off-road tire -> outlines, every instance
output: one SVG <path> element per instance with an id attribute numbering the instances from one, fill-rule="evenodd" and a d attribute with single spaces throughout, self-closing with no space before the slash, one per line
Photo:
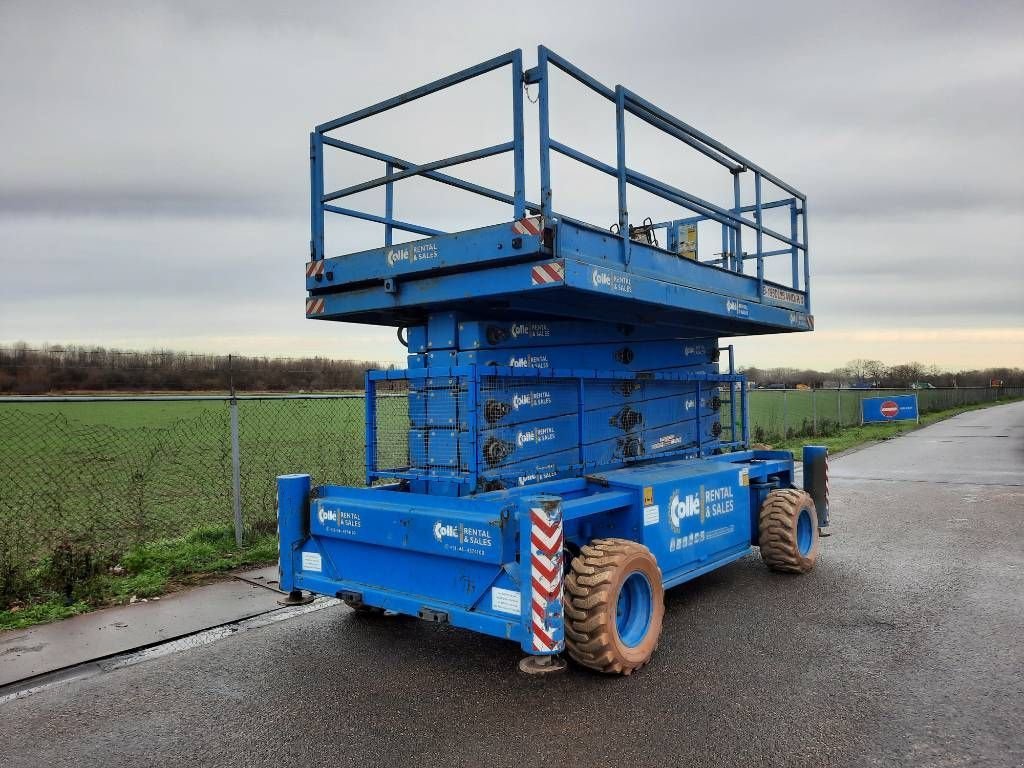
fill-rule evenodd
<path id="1" fill-rule="evenodd" d="M 807 492 L 796 489 L 778 489 L 770 492 L 762 505 L 759 516 L 759 544 L 761 556 L 768 567 L 779 572 L 801 574 L 809 572 L 814 566 L 818 555 L 819 535 L 814 501 Z M 801 553 L 798 541 L 798 528 L 800 517 L 803 512 L 808 512 L 811 523 L 811 545 L 805 553 Z"/>
<path id="2" fill-rule="evenodd" d="M 570 657 L 579 664 L 603 673 L 628 675 L 642 667 L 649 661 L 657 647 L 661 632 L 664 612 L 664 592 L 660 570 L 654 557 L 645 546 L 628 540 L 612 538 L 594 540 L 580 548 L 580 555 L 572 559 L 570 571 L 565 578 L 564 603 L 566 648 Z M 651 613 L 646 633 L 638 643 L 630 648 L 621 641 L 617 627 L 616 613 L 620 590 L 628 577 L 637 572 L 643 573 L 649 583 L 651 592 Z"/>

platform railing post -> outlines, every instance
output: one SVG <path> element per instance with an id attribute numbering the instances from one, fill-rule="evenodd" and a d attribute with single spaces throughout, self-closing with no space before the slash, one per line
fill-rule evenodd
<path id="1" fill-rule="evenodd" d="M 524 84 L 523 79 L 522 56 L 521 51 L 517 49 L 513 54 L 512 63 L 512 94 L 513 128 L 514 204 L 514 220 L 521 220 L 525 215 L 525 175 L 523 97 Z"/>
<path id="2" fill-rule="evenodd" d="M 799 250 L 795 244 L 791 248 L 791 254 L 792 286 L 794 290 L 800 290 L 799 275 Z M 796 210 L 796 199 L 792 198 L 790 205 L 790 237 L 795 243 L 798 239 L 797 215 Z"/>
<path id="3" fill-rule="evenodd" d="M 324 192 L 323 169 L 323 148 L 322 135 L 313 131 L 310 135 L 311 198 L 311 225 L 310 262 L 324 259 L 324 226 L 322 197 Z"/>
<path id="4" fill-rule="evenodd" d="M 759 285 L 759 296 L 763 296 L 764 267 L 763 248 L 762 194 L 761 183 L 761 176 L 759 172 L 755 172 L 754 176 L 755 184 L 755 219 L 757 226 L 756 237 L 757 277 Z"/>
<path id="5" fill-rule="evenodd" d="M 543 217 L 548 218 L 552 216 L 552 198 L 550 156 L 549 94 L 548 87 L 548 64 L 547 49 L 543 46 L 538 46 L 538 113 L 541 199 L 541 212 Z"/>
<path id="6" fill-rule="evenodd" d="M 734 255 L 735 271 L 743 274 L 744 268 L 742 238 L 742 225 L 736 223 L 735 228 L 735 246 Z M 740 175 L 741 171 L 733 171 L 734 213 L 739 217 L 742 207 Z"/>
<path id="7" fill-rule="evenodd" d="M 393 182 L 388 182 L 385 186 L 385 218 L 389 221 L 393 219 L 394 201 L 394 187 Z M 385 246 L 391 246 L 393 243 L 393 226 L 389 223 L 385 225 Z M 385 163 L 385 175 L 390 176 L 394 169 L 394 165 L 390 162 Z"/>
<path id="8" fill-rule="evenodd" d="M 806 312 L 810 313 L 811 309 L 810 282 L 809 254 L 808 227 L 807 199 L 801 200 L 802 216 L 802 228 L 803 236 L 802 240 L 803 250 L 804 286 L 804 290 L 806 293 Z"/>
<path id="9" fill-rule="evenodd" d="M 619 234 L 622 239 L 622 254 L 624 263 L 628 266 L 630 250 L 629 219 L 628 215 L 627 198 L 626 158 L 625 137 L 625 93 L 622 85 L 617 85 L 615 90 L 616 120 L 617 181 L 618 193 L 618 212 Z"/>

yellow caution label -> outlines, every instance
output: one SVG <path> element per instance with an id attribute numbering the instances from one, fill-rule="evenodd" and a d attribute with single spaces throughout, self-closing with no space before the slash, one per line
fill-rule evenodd
<path id="1" fill-rule="evenodd" d="M 653 493 L 653 486 L 648 486 L 644 488 L 644 495 L 643 497 L 645 506 L 652 505 L 654 500 Z"/>

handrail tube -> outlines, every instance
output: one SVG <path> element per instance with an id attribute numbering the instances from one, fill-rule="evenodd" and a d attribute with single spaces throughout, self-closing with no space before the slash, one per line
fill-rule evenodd
<path id="1" fill-rule="evenodd" d="M 325 211 L 382 224 L 406 231 L 427 236 L 443 235 L 448 233 L 442 231 L 420 226 L 394 219 L 351 209 L 328 205 L 322 206 Z"/>
<path id="2" fill-rule="evenodd" d="M 712 148 L 705 145 L 700 141 L 654 114 L 641 111 L 628 110 L 632 114 L 655 128 L 664 132 L 683 142 L 727 168 L 734 173 L 742 172 L 746 167 L 717 152 Z"/>
<path id="3" fill-rule="evenodd" d="M 699 223 L 699 221 L 707 220 L 707 217 L 699 216 L 661 222 L 654 224 L 654 228 L 668 227 L 674 224 L 686 224 Z M 782 207 L 790 205 L 794 198 L 783 199 L 762 203 L 762 209 Z M 733 212 L 749 212 L 754 210 L 755 205 L 749 205 L 738 208 L 729 209 Z"/>
<path id="4" fill-rule="evenodd" d="M 762 257 L 766 257 L 780 255 L 787 255 L 792 253 L 792 248 L 782 248 L 784 249 L 779 249 L 768 251 L 763 252 L 760 254 Z"/>
<path id="5" fill-rule="evenodd" d="M 632 102 L 633 106 L 647 111 L 655 115 L 752 170 L 759 172 L 763 177 L 782 189 L 804 201 L 805 197 L 800 191 L 768 172 L 739 153 L 654 105 L 628 89 L 623 88 L 627 102 Z M 628 110 L 635 115 L 640 116 L 633 110 Z"/>
<path id="6" fill-rule="evenodd" d="M 319 125 L 314 129 L 319 133 L 324 133 L 362 119 L 391 109 L 489 72 L 513 62 L 515 54 L 522 51 L 518 49 L 444 77 L 386 100 Z"/>
<path id="7" fill-rule="evenodd" d="M 554 139 L 549 139 L 549 144 L 550 148 L 569 158 L 573 159 L 594 169 L 605 173 L 614 177 L 618 175 L 617 168 L 602 162 L 568 146 Z"/>
<path id="8" fill-rule="evenodd" d="M 692 196 L 678 196 L 673 192 L 667 191 L 658 183 L 651 179 L 649 183 L 646 176 L 641 174 L 642 178 L 634 178 L 629 182 L 639 188 L 688 209 L 702 214 L 702 218 L 712 220 L 727 226 L 735 226 L 735 224 L 726 217 L 720 215 L 712 209 L 701 205 L 698 198 L 692 200 Z"/>
<path id="9" fill-rule="evenodd" d="M 420 174 L 427 178 L 436 181 L 501 202 L 513 205 L 514 200 L 513 196 L 445 174 L 435 171 L 429 171 Z M 324 136 L 322 140 L 324 144 L 356 154 L 392 164 L 402 169 L 418 167 L 416 163 L 391 155 L 347 142 Z M 527 207 L 539 210 L 538 205 L 527 202 Z"/>
<path id="10" fill-rule="evenodd" d="M 538 52 L 544 51 L 547 61 L 577 81 L 611 101 L 615 102 L 615 91 L 601 83 L 551 50 L 543 46 L 539 46 Z"/>
<path id="11" fill-rule="evenodd" d="M 626 172 L 636 186 L 636 181 L 641 181 L 654 188 L 688 201 L 694 205 L 682 205 L 696 211 L 700 208 L 711 211 L 719 215 L 708 217 L 725 224 L 741 224 L 755 229 L 759 229 L 765 234 L 784 243 L 804 250 L 805 246 L 792 240 L 788 237 L 766 227 L 760 226 L 754 221 L 733 214 L 730 210 L 722 208 L 716 205 L 631 169 L 627 168 Z M 666 195 L 656 192 L 652 193 L 669 199 Z"/>
<path id="12" fill-rule="evenodd" d="M 423 174 L 424 172 L 465 163 L 510 151 L 514 148 L 514 142 L 510 141 L 448 158 L 411 167 L 397 173 L 384 176 L 323 195 L 321 199 L 324 203 L 372 189 L 388 183 Z"/>

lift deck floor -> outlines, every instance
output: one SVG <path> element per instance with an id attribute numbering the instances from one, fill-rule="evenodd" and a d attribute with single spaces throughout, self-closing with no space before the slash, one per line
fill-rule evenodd
<path id="1" fill-rule="evenodd" d="M 608 232 L 580 222 L 562 220 L 545 228 L 540 216 L 326 259 L 307 263 L 307 318 L 407 327 L 424 323 L 428 314 L 440 311 L 464 312 L 478 318 L 552 317 L 667 326 L 689 335 L 731 336 L 813 330 L 813 317 L 807 310 L 807 294 L 753 276 L 690 260 L 648 244 L 624 240 Z"/>

